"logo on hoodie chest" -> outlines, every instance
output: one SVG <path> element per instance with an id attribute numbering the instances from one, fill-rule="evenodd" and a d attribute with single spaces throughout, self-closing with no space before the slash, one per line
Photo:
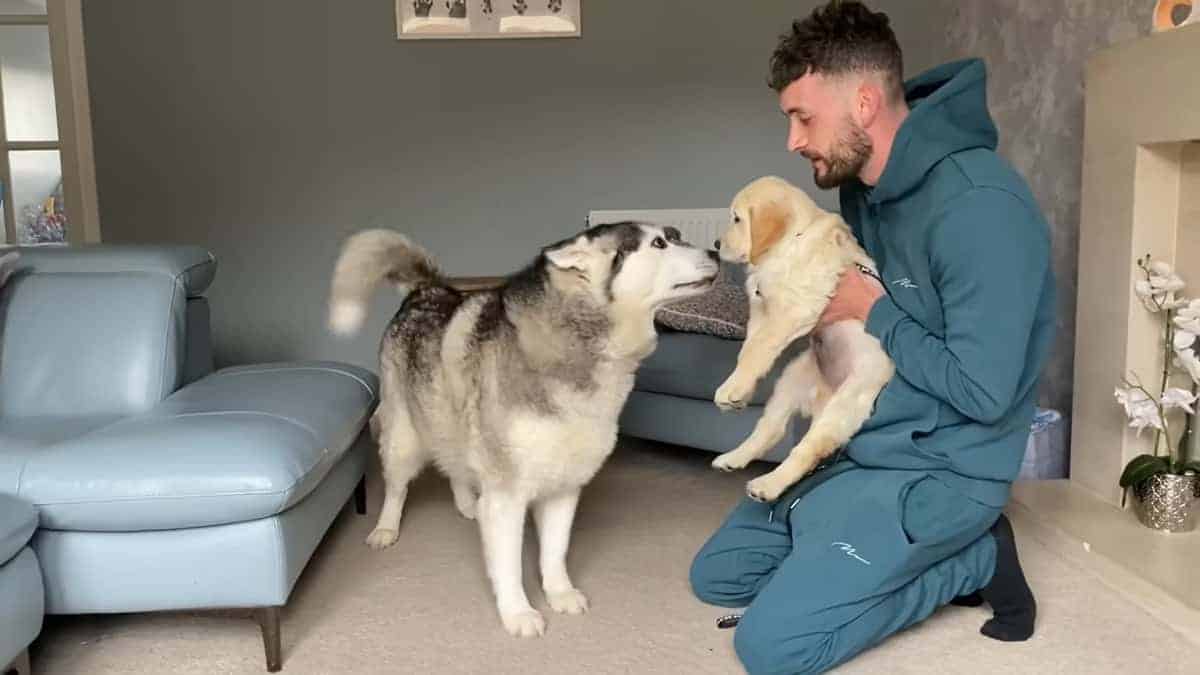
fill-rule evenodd
<path id="1" fill-rule="evenodd" d="M 887 284 L 892 299 L 899 306 L 911 317 L 935 335 L 941 336 L 944 330 L 944 319 L 941 306 L 937 301 L 936 293 L 931 298 L 925 289 L 927 285 L 925 279 L 918 283 L 908 276 L 902 276 L 895 278 L 888 276 L 890 280 Z"/>

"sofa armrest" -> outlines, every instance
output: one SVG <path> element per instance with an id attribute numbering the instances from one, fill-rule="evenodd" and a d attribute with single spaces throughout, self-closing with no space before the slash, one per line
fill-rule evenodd
<path id="1" fill-rule="evenodd" d="M 18 555 L 27 544 L 38 526 L 38 514 L 35 508 L 23 501 L 6 494 L 0 493 L 0 567 Z"/>
<path id="2" fill-rule="evenodd" d="M 250 520 L 280 513 L 305 497 L 357 439 L 378 401 L 378 380 L 371 372 L 342 364 L 319 362 L 271 364 L 223 369 L 184 387 L 151 410 L 45 449 L 30 459 L 23 472 L 20 494 L 40 507 L 44 527 L 52 529 L 118 531 L 194 527 Z"/>

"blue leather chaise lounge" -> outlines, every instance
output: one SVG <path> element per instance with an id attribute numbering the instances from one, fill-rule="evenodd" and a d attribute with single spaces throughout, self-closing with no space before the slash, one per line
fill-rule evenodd
<path id="1" fill-rule="evenodd" d="M 268 671 L 281 668 L 279 618 L 295 583 L 334 518 L 356 493 L 359 513 L 365 512 L 364 471 L 372 444 L 366 423 L 379 397 L 375 374 L 349 365 L 327 362 L 268 363 L 213 370 L 206 291 L 216 272 L 216 261 L 206 250 L 183 246 L 102 246 L 21 248 L 17 271 L 0 292 L 0 497 L 36 509 L 37 527 L 28 545 L 0 541 L 0 593 L 6 570 L 19 562 L 26 575 L 33 560 L 40 568 L 46 614 L 80 614 L 254 607 L 262 627 Z M 13 529 L 33 529 L 25 519 Z"/>

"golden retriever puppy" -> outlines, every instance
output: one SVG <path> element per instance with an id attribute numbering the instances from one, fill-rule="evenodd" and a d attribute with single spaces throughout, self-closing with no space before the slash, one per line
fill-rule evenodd
<path id="1" fill-rule="evenodd" d="M 742 409 L 751 399 L 757 383 L 791 341 L 810 335 L 809 347 L 784 369 L 752 434 L 740 446 L 717 457 L 711 465 L 725 471 L 742 468 L 765 455 L 783 438 L 788 420 L 797 412 L 812 419 L 804 436 L 775 469 L 747 483 L 747 494 L 757 500 L 771 502 L 850 440 L 872 412 L 877 395 L 893 376 L 894 366 L 877 339 L 866 332 L 862 321 L 845 319 L 813 331 L 844 273 L 856 267 L 876 277 L 875 263 L 859 245 L 842 217 L 821 208 L 803 191 L 779 177 L 767 176 L 753 181 L 736 194 L 731 206 L 732 222 L 716 245 L 724 261 L 748 264 L 746 289 L 751 303 L 746 337 L 735 368 L 713 398 L 722 410 Z"/>

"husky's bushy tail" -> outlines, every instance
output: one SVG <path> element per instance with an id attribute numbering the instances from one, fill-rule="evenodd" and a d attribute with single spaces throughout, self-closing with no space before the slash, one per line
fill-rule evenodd
<path id="1" fill-rule="evenodd" d="M 331 286 L 329 328 L 339 335 L 352 335 L 360 329 L 366 318 L 369 300 L 378 287 L 386 281 L 404 292 L 419 284 L 445 283 L 436 264 L 426 251 L 398 232 L 386 229 L 369 229 L 352 235 L 345 242 L 335 266 Z"/>

